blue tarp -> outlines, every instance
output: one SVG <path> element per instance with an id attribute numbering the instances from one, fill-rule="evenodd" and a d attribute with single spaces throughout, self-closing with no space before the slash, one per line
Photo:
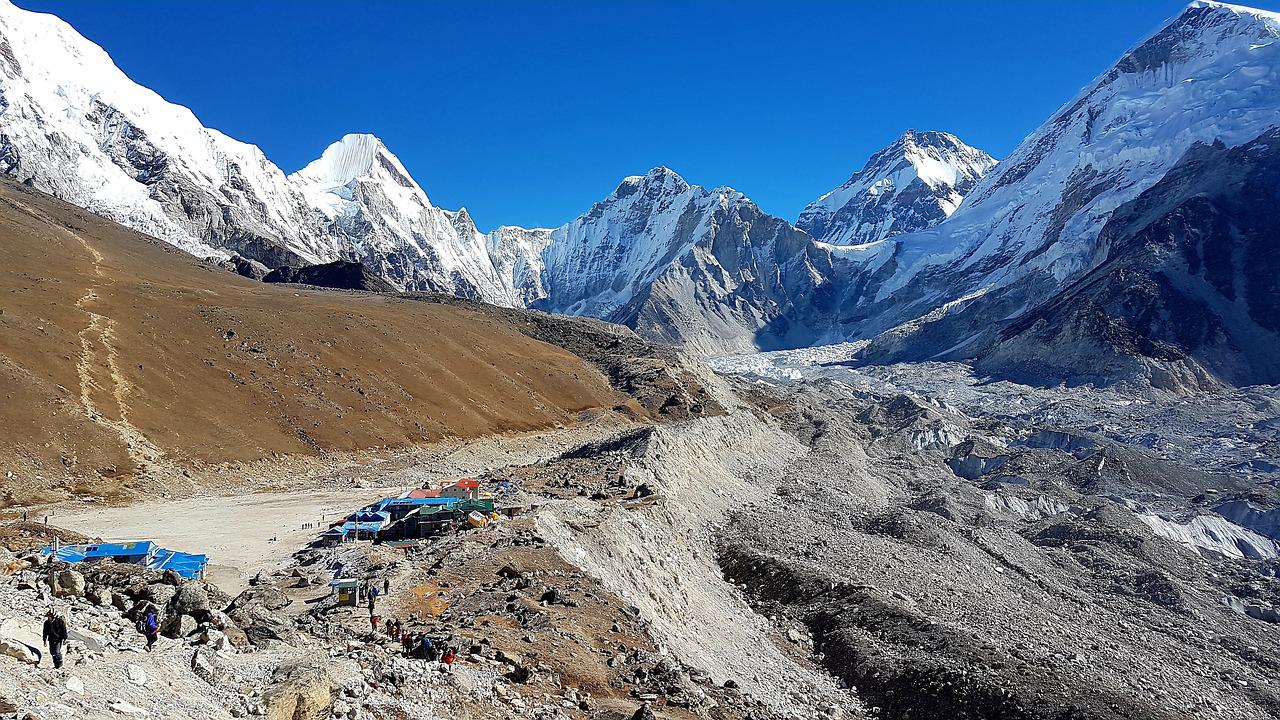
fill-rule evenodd
<path id="1" fill-rule="evenodd" d="M 157 570 L 172 569 L 184 578 L 193 579 L 199 577 L 208 560 L 206 555 L 186 553 L 164 549 L 157 549 L 151 560 L 147 563 L 147 567 Z"/>
<path id="2" fill-rule="evenodd" d="M 122 543 L 104 543 L 93 545 L 72 545 L 60 547 L 56 555 L 56 559 L 67 562 L 80 562 L 88 559 L 107 558 L 112 558 L 122 562 L 129 562 L 140 564 L 156 550 L 155 543 L 148 541 Z M 47 547 L 42 551 L 46 553 L 52 552 L 52 547 Z"/>
<path id="3" fill-rule="evenodd" d="M 456 498 L 430 497 L 424 498 L 386 498 L 369 507 L 379 510 L 383 510 L 393 506 L 409 507 L 418 506 L 451 506 L 460 501 Z"/>
<path id="4" fill-rule="evenodd" d="M 152 541 L 140 541 L 121 543 L 103 543 L 92 545 L 72 545 L 60 547 L 55 555 L 56 560 L 73 563 L 89 560 L 111 558 L 117 562 L 141 565 L 149 569 L 160 570 L 172 569 L 181 576 L 190 579 L 198 578 L 207 563 L 207 556 L 200 554 L 191 554 L 160 548 Z M 52 546 L 46 546 L 41 552 L 48 554 L 53 552 Z"/>

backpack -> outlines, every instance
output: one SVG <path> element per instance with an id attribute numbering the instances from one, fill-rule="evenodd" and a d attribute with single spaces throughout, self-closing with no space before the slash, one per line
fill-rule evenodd
<path id="1" fill-rule="evenodd" d="M 145 618 L 139 618 L 135 625 L 137 632 L 144 635 L 147 631 L 147 623 Z"/>

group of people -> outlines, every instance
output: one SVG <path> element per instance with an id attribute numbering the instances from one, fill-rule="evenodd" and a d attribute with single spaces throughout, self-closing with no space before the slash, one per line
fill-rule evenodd
<path id="1" fill-rule="evenodd" d="M 405 656 L 434 662 L 438 661 L 450 666 L 455 662 L 457 653 L 445 640 L 434 640 L 426 633 L 407 630 L 401 621 L 395 618 L 390 618 L 383 626 L 384 631 L 390 637 L 400 642 Z"/>
<path id="2" fill-rule="evenodd" d="M 401 642 L 405 656 L 430 661 L 438 661 L 450 666 L 456 661 L 457 651 L 443 640 L 434 640 L 425 633 L 413 632 L 406 629 L 401 621 L 393 617 L 384 622 L 378 613 L 377 606 L 380 595 L 384 597 L 389 593 L 389 579 L 384 577 L 380 593 L 377 584 L 371 584 L 367 593 L 367 604 L 372 632 L 378 633 L 380 624 L 383 631 L 390 637 Z"/>
<path id="3" fill-rule="evenodd" d="M 406 656 L 432 662 L 439 661 L 447 667 L 453 665 L 456 659 L 456 650 L 444 640 L 434 640 L 425 633 L 410 632 L 400 629 L 400 640 Z"/>
<path id="4" fill-rule="evenodd" d="M 42 640 L 47 647 L 54 669 L 59 669 L 63 666 L 65 650 L 70 634 L 66 616 L 55 607 L 50 606 L 42 627 Z M 151 652 L 159 637 L 160 626 L 157 609 L 153 605 L 147 604 L 139 615 L 135 628 L 146 638 L 146 651 Z"/>

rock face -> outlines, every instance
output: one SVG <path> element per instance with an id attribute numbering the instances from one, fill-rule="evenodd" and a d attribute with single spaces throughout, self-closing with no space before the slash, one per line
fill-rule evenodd
<path id="1" fill-rule="evenodd" d="M 4 91 L 0 111 L 0 171 L 73 203 L 202 256 L 240 256 L 272 267 L 306 265 L 341 259 L 361 261 L 401 288 L 449 293 L 511 305 L 509 289 L 497 278 L 482 237 L 464 211 L 453 213 L 434 207 L 400 162 L 373 135 L 345 135 L 306 168 L 288 177 L 257 148 L 205 127 L 187 108 L 170 103 L 126 77 L 103 51 L 56 17 L 26 11 L 0 2 L 0 73 Z"/>
<path id="2" fill-rule="evenodd" d="M 1239 146 L 1280 125 L 1280 49 L 1273 41 L 1280 32 L 1280 15 L 1205 2 L 1191 6 L 1129 52 L 1035 132 L 978 183 L 951 218 L 933 229 L 902 235 L 872 248 L 851 249 L 837 256 L 837 269 L 856 279 L 843 288 L 838 323 L 851 337 L 876 338 L 863 357 L 874 362 L 981 357 L 997 339 L 995 333 L 1012 321 L 1022 332 L 1041 318 L 1036 313 L 1067 311 L 1060 303 L 1037 310 L 1104 263 L 1133 269 L 1136 256 L 1122 262 L 1117 236 L 1139 232 L 1149 221 L 1131 214 L 1124 220 L 1114 214 L 1169 176 L 1160 193 L 1176 204 L 1174 184 L 1189 181 L 1194 166 L 1175 167 L 1196 144 Z M 1246 355 L 1228 358 L 1221 354 L 1229 344 L 1212 326 L 1239 326 L 1240 313 L 1209 301 L 1210 294 L 1231 299 L 1219 288 L 1183 303 L 1177 296 L 1190 288 L 1162 288 L 1142 283 L 1129 296 L 1148 312 L 1164 306 L 1194 324 L 1178 330 L 1201 336 L 1181 339 L 1183 355 L 1194 346 L 1222 378 L 1258 376 Z M 1194 209 L 1190 206 L 1177 210 L 1167 223 L 1185 225 L 1188 235 L 1217 234 L 1212 224 L 1223 222 L 1224 207 Z M 1095 314 L 1089 329 L 1085 314 L 1075 313 L 1076 332 L 1092 336 L 1087 345 L 1114 345 L 1121 340 L 1098 337 L 1110 326 Z M 1199 370 L 1183 362 L 1181 368 L 1167 368 L 1175 383 L 1202 383 Z M 1097 370 L 1097 356 L 1075 356 L 1078 371 Z M 1039 359 L 1053 365 L 1061 349 L 1048 348 Z M 1191 271 L 1202 279 L 1222 270 L 1195 268 Z M 1120 370 L 1142 364 L 1125 359 Z M 1131 330 L 1149 321 L 1134 317 Z M 1148 328 L 1159 336 L 1173 329 Z"/>
<path id="3" fill-rule="evenodd" d="M 514 257 L 508 263 L 526 284 L 522 291 L 532 307 L 556 313 L 593 316 L 627 325 L 646 337 L 680 345 L 702 354 L 804 343 L 813 337 L 805 319 L 829 311 L 826 284 L 831 265 L 829 254 L 785 221 L 766 214 L 742 194 L 729 188 L 707 189 L 689 184 L 668 168 L 656 168 L 645 175 L 626 178 L 611 195 L 571 223 L 542 235 L 522 235 L 509 227 L 493 244 Z"/>
<path id="4" fill-rule="evenodd" d="M 272 283 L 295 283 L 339 289 L 358 290 L 377 292 L 395 292 L 395 287 L 385 280 L 372 272 L 360 262 L 336 261 L 335 262 L 298 268 L 284 267 L 277 268 L 264 276 L 262 281 Z"/>
<path id="5" fill-rule="evenodd" d="M 809 204 L 800 215 L 796 226 L 818 240 L 841 246 L 864 245 L 902 234 L 930 228 L 951 216 L 979 179 L 996 165 L 995 159 L 982 151 L 967 145 L 950 133 L 909 131 L 891 145 L 872 156 L 865 166 L 842 185 Z"/>
<path id="6" fill-rule="evenodd" d="M 1047 303 L 1007 325 L 993 349 L 981 358 L 980 367 L 1018 375 L 1078 382 L 1119 375 L 1141 375 L 1153 386 L 1170 389 L 1208 389 L 1218 386 L 1280 383 L 1280 256 L 1274 245 L 1280 226 L 1274 210 L 1280 202 L 1280 131 L 1273 130 L 1246 144 L 1229 149 L 1220 143 L 1194 146 L 1160 182 L 1114 212 L 1099 236 L 1099 254 L 1106 259 Z"/>

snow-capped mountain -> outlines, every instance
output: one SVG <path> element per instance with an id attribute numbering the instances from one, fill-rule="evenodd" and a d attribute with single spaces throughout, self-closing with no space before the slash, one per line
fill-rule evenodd
<path id="1" fill-rule="evenodd" d="M 376 137 L 366 134 L 349 134 L 327 148 L 319 158 L 289 177 L 310 204 L 323 215 L 322 227 L 332 244 L 331 253 L 356 258 L 400 288 L 448 293 L 507 306 L 520 304 L 493 266 L 484 235 L 479 233 L 465 208 L 454 213 L 436 208 L 402 164 Z"/>
<path id="2" fill-rule="evenodd" d="M 464 211 L 453 213 L 434 207 L 398 159 L 371 135 L 348 135 L 324 151 L 321 158 L 289 177 L 256 148 L 202 125 L 194 114 L 130 80 L 102 49 L 53 16 L 26 11 L 0 0 L 0 171 L 62 198 L 199 255 L 239 254 L 273 267 L 346 259 L 362 261 L 403 289 L 441 291 L 507 305 L 517 302 L 494 268 L 484 239 Z"/>
<path id="3" fill-rule="evenodd" d="M 980 178 L 996 165 L 996 160 L 983 151 L 967 145 L 950 133 L 908 131 L 892 144 L 873 155 L 865 166 L 839 187 L 823 195 L 804 209 L 795 225 L 818 240 L 841 246 L 860 245 L 931 227 L 950 217 Z"/>
<path id="4" fill-rule="evenodd" d="M 1000 328 L 1060 292 L 1069 283 L 1107 259 L 1109 249 L 1099 235 L 1113 212 L 1159 182 L 1196 143 L 1234 146 L 1249 142 L 1280 122 L 1280 15 L 1216 3 L 1196 2 L 1136 46 L 1075 97 L 978 182 L 952 217 L 934 228 L 839 251 L 837 265 L 841 273 L 859 280 L 848 285 L 837 322 L 847 336 L 874 338 L 866 359 L 968 358 L 981 355 L 997 341 Z"/>
<path id="5" fill-rule="evenodd" d="M 493 303 L 599 317 L 627 324 L 645 335 L 709 354 L 869 338 L 863 360 L 1003 358 L 1003 363 L 1033 364 L 1029 318 L 1063 318 L 1040 310 L 1067 292 L 1118 313 L 1117 301 L 1071 289 L 1094 269 L 1113 266 L 1125 238 L 1146 234 L 1141 213 L 1103 232 L 1119 208 L 1143 196 L 1178 166 L 1184 183 L 1198 182 L 1181 162 L 1196 147 L 1242 147 L 1280 123 L 1280 15 L 1199 1 L 1130 50 L 1000 162 L 944 132 L 910 132 L 876 155 L 845 184 L 806 207 L 796 227 L 765 213 L 737 190 L 691 186 L 665 167 L 624 180 L 612 194 L 574 221 L 553 230 L 504 227 L 482 235 L 466 211 L 437 209 L 401 162 L 373 135 L 346 135 L 304 169 L 287 176 L 256 148 L 203 126 L 191 112 L 130 81 L 102 50 L 53 16 L 24 11 L 0 0 L 0 171 L 199 255 L 239 254 L 272 267 L 357 259 L 401 289 L 444 292 Z M 1191 377 L 1253 378 L 1224 357 L 1249 325 L 1241 320 L 1231 331 L 1191 343 L 1213 351 L 1202 357 L 1180 344 Z M 1224 318 L 1238 296 L 1173 288 Z M 1148 347 L 1164 342 L 1174 326 L 1124 320 Z M 1138 256 L 1158 265 L 1164 246 L 1152 240 Z M 1170 270 L 1160 283 L 1198 275 L 1189 263 L 1182 276 Z M 1239 252 L 1220 232 L 1213 241 L 1222 252 Z M 1074 329 L 1052 337 L 1086 343 Z M 1236 158 L 1212 167 L 1256 167 Z M 997 345 L 1017 340 L 1021 349 L 996 352 Z M 1179 307 L 1164 294 L 1151 307 Z M 1129 345 L 1106 341 L 1104 354 Z"/>
<path id="6" fill-rule="evenodd" d="M 543 267 L 542 253 L 551 242 L 553 230 L 544 228 L 527 229 L 515 226 L 503 226 L 485 235 L 490 256 L 498 276 L 512 288 L 512 295 L 517 306 L 528 307 L 546 298 L 547 293 L 541 278 Z"/>
<path id="7" fill-rule="evenodd" d="M 805 341 L 811 333 L 800 328 L 808 317 L 825 306 L 821 296 L 830 270 L 830 257 L 812 239 L 782 220 L 765 214 L 742 194 L 730 188 L 707 189 L 687 183 L 673 171 L 659 167 L 643 176 L 626 177 L 613 193 L 574 221 L 553 230 L 500 229 L 490 235 L 490 247 L 498 249 L 498 266 L 514 268 L 514 284 L 531 307 L 552 312 L 593 316 L 626 324 L 651 338 L 679 344 L 699 354 L 744 351 Z M 787 327 L 776 324 L 785 314 L 794 318 Z"/>
<path id="8" fill-rule="evenodd" d="M 1054 297 L 1003 328 L 998 343 L 978 362 L 983 370 L 1032 377 L 1040 381 L 1103 382 L 1116 377 L 1139 377 L 1152 386 L 1170 389 L 1212 388 L 1221 384 L 1244 385 L 1280 383 L 1280 254 L 1275 246 L 1280 230 L 1280 129 L 1274 129 L 1248 143 L 1230 149 L 1221 143 L 1194 146 L 1162 180 L 1112 214 L 1099 237 L 1106 259 Z"/>
<path id="9" fill-rule="evenodd" d="M 191 112 L 130 81 L 102 50 L 55 17 L 22 10 L 0 1 L 0 170 L 63 198 L 197 254 L 211 254 L 224 247 L 272 264 L 320 259 L 304 231 L 308 210 L 282 173 L 258 149 L 202 126 Z"/>

